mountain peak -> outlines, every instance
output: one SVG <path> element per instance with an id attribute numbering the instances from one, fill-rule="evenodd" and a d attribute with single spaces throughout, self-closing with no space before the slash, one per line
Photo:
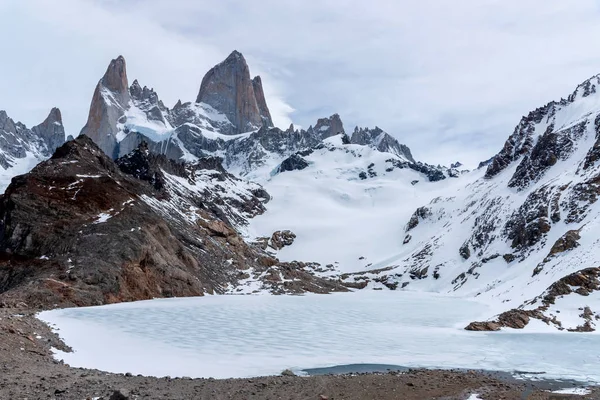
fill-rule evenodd
<path id="1" fill-rule="evenodd" d="M 60 109 L 56 107 L 53 107 L 50 112 L 45 121 L 43 122 L 47 122 L 58 123 L 62 126 L 62 115 Z"/>
<path id="2" fill-rule="evenodd" d="M 122 94 L 127 93 L 129 87 L 128 82 L 126 70 L 126 64 L 125 60 L 123 56 L 119 56 L 115 59 L 111 60 L 111 61 L 104 75 L 100 81 L 104 87 L 113 92 Z"/>
<path id="3" fill-rule="evenodd" d="M 62 116 L 59 108 L 53 107 L 46 119 L 40 124 L 32 128 L 32 131 L 38 135 L 43 140 L 47 147 L 49 154 L 51 154 L 60 146 L 65 142 L 65 132 L 62 121 Z"/>
<path id="4" fill-rule="evenodd" d="M 234 126 L 234 133 L 241 133 L 257 129 L 264 125 L 268 127 L 273 126 L 271 116 L 267 106 L 260 77 L 251 80 L 249 68 L 242 54 L 234 50 L 224 61 L 212 67 L 203 78 L 196 102 L 207 104 L 225 115 Z"/>
<path id="5" fill-rule="evenodd" d="M 240 62 L 246 63 L 246 61 L 242 53 L 234 49 L 226 59 L 225 62 L 238 61 L 242 61 Z"/>
<path id="6" fill-rule="evenodd" d="M 118 131 L 117 126 L 117 122 L 129 105 L 130 97 L 126 68 L 126 62 L 122 55 L 111 61 L 104 75 L 98 83 L 94 92 L 86 125 L 82 128 L 81 133 L 91 137 L 105 153 L 112 157 L 116 157 L 116 152 L 117 144 L 116 135 Z"/>

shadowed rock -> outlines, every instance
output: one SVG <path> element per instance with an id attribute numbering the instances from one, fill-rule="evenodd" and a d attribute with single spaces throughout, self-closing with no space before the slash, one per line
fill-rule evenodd
<path id="1" fill-rule="evenodd" d="M 234 133 L 240 133 L 257 129 L 262 126 L 271 127 L 272 123 L 271 117 L 267 107 L 261 81 L 258 77 L 253 81 L 250 76 L 249 68 L 243 55 L 237 51 L 233 51 L 224 61 L 214 67 L 204 76 L 196 102 L 201 103 L 206 103 L 225 115 L 235 127 Z M 257 97 L 255 89 L 259 92 Z"/>

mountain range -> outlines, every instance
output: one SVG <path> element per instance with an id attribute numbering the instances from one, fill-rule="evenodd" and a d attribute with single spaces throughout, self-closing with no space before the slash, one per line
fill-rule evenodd
<path id="1" fill-rule="evenodd" d="M 101 304 L 158 297 L 201 295 L 207 293 L 291 293 L 357 290 L 422 290 L 478 297 L 494 306 L 495 316 L 468 324 L 467 330 L 495 330 L 503 328 L 594 330 L 600 317 L 597 244 L 599 235 L 600 155 L 600 75 L 583 82 L 565 99 L 549 103 L 523 117 L 501 150 L 473 171 L 462 170 L 459 161 L 446 168 L 417 161 L 408 147 L 380 128 L 359 128 L 347 133 L 339 114 L 323 118 L 307 129 L 275 128 L 259 76 L 252 77 L 244 56 L 236 50 L 203 77 L 196 100 L 166 107 L 154 90 L 129 79 L 124 57 L 113 59 L 93 92 L 88 120 L 77 138 L 66 142 L 59 109 L 53 109 L 44 123 L 29 129 L 0 112 L 0 182 L 6 190 L 0 199 L 0 301 L 40 306 Z"/>

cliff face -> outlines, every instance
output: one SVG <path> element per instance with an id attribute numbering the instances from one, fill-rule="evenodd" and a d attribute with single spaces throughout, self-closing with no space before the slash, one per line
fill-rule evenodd
<path id="1" fill-rule="evenodd" d="M 234 133 L 242 133 L 257 129 L 262 126 L 269 127 L 273 126 L 271 116 L 266 104 L 261 80 L 258 76 L 252 80 L 250 76 L 249 68 L 244 57 L 241 53 L 234 51 L 228 56 L 226 60 L 214 67 L 204 76 L 196 102 L 208 104 L 216 110 L 224 114 L 234 126 Z"/>
<path id="2" fill-rule="evenodd" d="M 120 119 L 129 107 L 130 98 L 126 68 L 126 63 L 124 57 L 121 56 L 111 61 L 104 75 L 100 80 L 96 87 L 93 95 L 87 122 L 80 134 L 89 136 L 105 153 L 111 157 L 116 158 L 118 154 L 117 143 L 117 134 L 119 130 L 118 124 Z"/>

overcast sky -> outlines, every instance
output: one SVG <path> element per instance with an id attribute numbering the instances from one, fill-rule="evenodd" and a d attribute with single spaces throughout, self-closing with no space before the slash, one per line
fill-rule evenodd
<path id="1" fill-rule="evenodd" d="M 179 99 L 191 102 L 196 96 L 204 73 L 235 49 L 244 53 L 253 74 L 261 74 L 276 126 L 285 127 L 291 122 L 307 127 L 321 117 L 338 112 L 349 132 L 356 126 L 379 126 L 409 146 L 417 159 L 436 164 L 460 160 L 470 165 L 496 154 L 523 114 L 552 100 L 567 97 L 580 82 L 600 72 L 600 8 L 598 0 L 368 0 L 259 0 L 0 0 L 0 49 L 0 108 L 30 126 L 42 121 L 53 105 L 61 108 L 67 132 L 76 135 L 85 123 L 93 89 L 112 58 L 122 54 L 127 59 L 129 80 L 153 87 L 169 108 Z"/>

